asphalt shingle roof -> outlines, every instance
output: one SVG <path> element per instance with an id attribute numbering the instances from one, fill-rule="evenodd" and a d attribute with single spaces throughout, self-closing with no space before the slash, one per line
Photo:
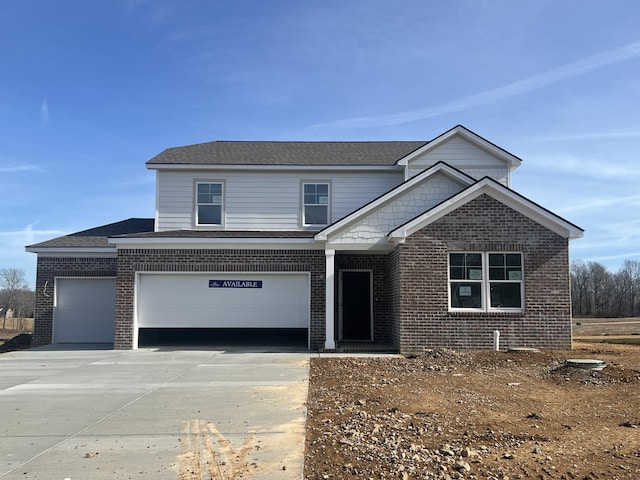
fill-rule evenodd
<path id="1" fill-rule="evenodd" d="M 147 166 L 164 165 L 253 165 L 351 166 L 391 166 L 410 153 L 428 143 L 427 141 L 335 142 L 283 142 L 261 141 L 216 141 L 199 144 L 168 148 L 147 162 Z"/>
<path id="2" fill-rule="evenodd" d="M 113 236 L 145 232 L 153 232 L 154 228 L 154 219 L 142 218 L 132 218 L 122 221 L 113 223 L 59 237 L 29 246 L 26 248 L 95 247 L 109 247 L 108 238 Z"/>
<path id="3" fill-rule="evenodd" d="M 70 234 L 28 246 L 27 248 L 76 248 L 109 247 L 108 239 L 113 237 L 128 238 L 227 238 L 231 239 L 242 238 L 313 238 L 317 231 L 203 231 L 181 230 L 154 232 L 154 219 L 131 218 L 126 220 Z"/>

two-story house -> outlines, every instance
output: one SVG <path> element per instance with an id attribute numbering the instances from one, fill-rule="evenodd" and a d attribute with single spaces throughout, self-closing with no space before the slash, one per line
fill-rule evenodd
<path id="1" fill-rule="evenodd" d="M 502 346 L 554 348 L 572 347 L 568 240 L 583 236 L 582 229 L 510 189 L 512 172 L 522 163 L 519 158 L 459 125 L 430 141 L 346 142 L 270 142 L 220 141 L 167 149 L 146 163 L 156 174 L 155 219 L 130 219 L 28 246 L 27 251 L 38 253 L 34 344 L 77 342 L 113 342 L 115 349 L 128 349 L 194 333 L 204 338 L 216 338 L 216 332 L 263 332 L 271 336 L 298 334 L 308 348 L 326 350 L 382 347 L 405 353 L 436 347 L 463 348 L 492 348 L 494 331 L 501 331 Z"/>

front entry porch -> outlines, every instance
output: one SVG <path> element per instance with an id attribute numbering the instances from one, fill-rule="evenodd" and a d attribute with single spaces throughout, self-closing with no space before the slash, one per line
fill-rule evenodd
<path id="1" fill-rule="evenodd" d="M 326 251 L 326 332 L 325 351 L 331 351 L 361 353 L 393 353 L 398 351 L 391 338 L 391 323 L 389 301 L 388 252 L 372 252 Z"/>

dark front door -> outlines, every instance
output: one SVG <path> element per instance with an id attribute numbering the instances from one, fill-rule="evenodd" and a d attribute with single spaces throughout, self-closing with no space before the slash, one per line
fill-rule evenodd
<path id="1" fill-rule="evenodd" d="M 342 340 L 372 340 L 371 309 L 371 272 L 367 271 L 342 271 L 341 278 Z"/>

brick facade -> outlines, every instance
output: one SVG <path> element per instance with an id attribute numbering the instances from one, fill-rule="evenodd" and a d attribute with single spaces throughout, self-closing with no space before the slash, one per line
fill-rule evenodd
<path id="1" fill-rule="evenodd" d="M 371 270 L 373 274 L 373 315 L 374 343 L 391 345 L 400 352 L 410 352 L 439 347 L 458 349 L 492 348 L 493 330 L 500 330 L 502 347 L 571 348 L 571 316 L 569 286 L 568 240 L 524 216 L 487 195 L 482 195 L 410 236 L 390 254 L 372 254 L 352 252 L 337 252 L 335 258 L 335 330 L 338 337 L 340 329 L 339 272 L 345 270 Z M 134 249 L 120 249 L 117 258 L 55 258 L 38 256 L 34 346 L 52 343 L 55 277 L 117 277 L 114 345 L 115 349 L 129 349 L 133 347 L 135 278 L 136 272 L 304 272 L 310 274 L 310 346 L 313 350 L 325 348 L 325 253 L 321 250 Z M 450 312 L 448 304 L 448 254 L 453 251 L 510 251 L 523 253 L 525 308 L 523 312 Z"/>
<path id="2" fill-rule="evenodd" d="M 34 319 L 34 331 L 32 345 L 37 346 L 51 344 L 53 340 L 53 320 L 55 277 L 116 277 L 116 258 L 88 258 L 76 257 L 71 258 L 59 257 L 44 257 L 39 255 L 37 260 L 36 297 Z"/>
<path id="3" fill-rule="evenodd" d="M 325 335 L 325 296 L 324 291 L 325 255 L 323 250 L 220 250 L 208 249 L 124 249 L 119 251 L 117 269 L 115 334 L 114 349 L 131 349 L 133 344 L 133 333 L 135 272 L 310 272 L 310 346 L 312 350 L 324 347 Z"/>
<path id="4" fill-rule="evenodd" d="M 547 229 L 487 195 L 482 195 L 412 235 L 389 256 L 390 282 L 395 285 L 390 298 L 392 321 L 391 329 L 393 344 L 402 352 L 419 351 L 425 348 L 444 347 L 456 349 L 491 348 L 493 344 L 493 330 L 500 330 L 502 347 L 571 348 L 571 319 L 568 240 Z M 450 312 L 448 306 L 448 254 L 452 251 L 510 251 L 522 253 L 525 296 L 525 311 L 520 313 L 489 312 L 485 313 Z"/>

